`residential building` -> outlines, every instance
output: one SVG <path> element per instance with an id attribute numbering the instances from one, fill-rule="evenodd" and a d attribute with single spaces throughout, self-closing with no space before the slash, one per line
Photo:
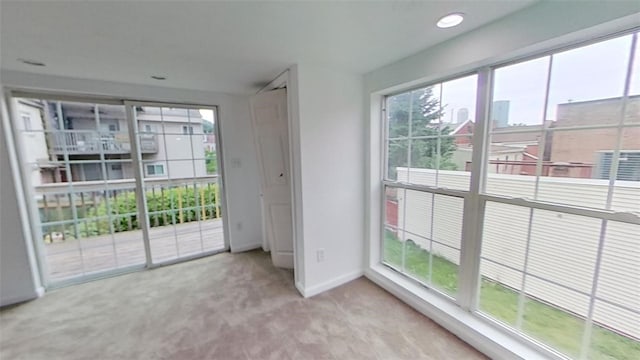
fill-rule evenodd
<path id="1" fill-rule="evenodd" d="M 22 150 L 25 158 L 25 163 L 28 164 L 28 168 L 30 183 L 36 186 L 43 184 L 57 182 L 61 181 L 61 174 L 59 166 L 52 162 L 46 139 L 45 124 L 43 120 L 43 104 L 38 101 L 30 101 L 22 98 L 17 104 L 17 113 L 19 114 L 20 120 L 16 122 L 16 129 L 24 138 Z"/>
<path id="2" fill-rule="evenodd" d="M 19 128 L 25 144 L 29 144 L 28 162 L 38 166 L 40 175 L 34 175 L 31 183 L 35 186 L 45 183 L 65 182 L 67 175 L 63 162 L 68 158 L 72 181 L 93 181 L 129 179 L 134 177 L 133 165 L 131 159 L 132 148 L 124 111 L 121 106 L 107 105 L 94 105 L 68 102 L 36 101 L 18 100 L 20 111 L 25 120 L 29 119 L 30 128 Z M 139 107 L 137 115 L 142 164 L 146 176 L 162 178 L 202 177 L 207 175 L 205 164 L 205 148 L 209 148 L 210 134 L 204 134 L 202 124 L 203 119 L 198 111 L 170 108 Z M 197 159 L 195 167 L 186 160 Z M 102 160 L 106 160 L 107 164 L 102 164 Z"/>
<path id="3" fill-rule="evenodd" d="M 622 98 L 610 98 L 587 101 L 563 103 L 558 105 L 557 118 L 552 127 L 556 129 L 578 127 L 588 127 L 584 129 L 569 131 L 554 130 L 549 160 L 555 164 L 564 164 L 568 167 L 558 167 L 553 171 L 553 176 L 584 177 L 591 177 L 606 180 L 609 176 L 611 156 L 616 149 L 618 133 L 617 129 L 588 129 L 589 126 L 600 126 L 604 124 L 616 124 L 619 120 L 622 109 Z M 621 180 L 640 181 L 640 128 L 634 127 L 622 128 L 619 152 L 623 155 L 619 158 L 617 179 Z M 640 124 L 640 96 L 632 96 L 627 100 L 625 109 L 624 124 Z M 570 167 L 575 164 L 580 164 L 594 168 L 588 174 L 575 172 L 578 168 Z"/>

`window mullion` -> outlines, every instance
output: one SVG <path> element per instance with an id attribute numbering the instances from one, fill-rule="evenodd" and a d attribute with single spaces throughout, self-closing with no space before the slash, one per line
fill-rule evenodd
<path id="1" fill-rule="evenodd" d="M 126 119 L 128 126 L 128 130 L 131 147 L 131 156 L 134 173 L 137 196 L 136 196 L 138 212 L 138 220 L 142 231 L 146 260 L 146 266 L 150 267 L 152 264 L 148 216 L 149 213 L 147 204 L 146 193 L 144 187 L 144 175 L 141 150 L 138 132 L 138 122 L 134 106 L 125 102 L 126 112 Z"/>
<path id="2" fill-rule="evenodd" d="M 488 143 L 489 118 L 492 84 L 492 71 L 489 67 L 479 70 L 478 75 L 476 110 L 475 116 L 476 120 L 473 138 L 473 150 L 471 167 L 470 192 L 464 203 L 463 222 L 459 275 L 459 290 L 458 303 L 463 309 L 475 311 L 480 278 L 480 263 L 481 245 L 485 203 L 479 193 L 484 190 L 485 180 L 485 161 Z"/>

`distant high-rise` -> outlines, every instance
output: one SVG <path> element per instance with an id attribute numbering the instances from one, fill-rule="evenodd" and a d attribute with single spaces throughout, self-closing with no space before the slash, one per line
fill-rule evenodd
<path id="1" fill-rule="evenodd" d="M 462 108 L 458 110 L 457 115 L 457 123 L 459 124 L 463 123 L 469 119 L 469 112 L 467 108 Z"/>
<path id="2" fill-rule="evenodd" d="M 510 100 L 499 100 L 493 102 L 492 111 L 491 110 L 492 117 L 492 121 L 495 127 L 507 127 L 509 124 L 509 114 Z"/>

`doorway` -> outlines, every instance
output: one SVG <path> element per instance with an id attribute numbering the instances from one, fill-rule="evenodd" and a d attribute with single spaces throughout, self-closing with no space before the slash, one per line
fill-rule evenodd
<path id="1" fill-rule="evenodd" d="M 252 126 L 253 134 L 259 168 L 260 178 L 261 203 L 263 219 L 263 248 L 271 252 L 271 258 L 274 266 L 282 268 L 295 269 L 296 262 L 294 250 L 295 240 L 294 223 L 292 159 L 291 152 L 289 124 L 290 125 L 288 97 L 285 78 L 283 86 L 279 86 L 267 91 L 262 91 L 251 98 Z"/>

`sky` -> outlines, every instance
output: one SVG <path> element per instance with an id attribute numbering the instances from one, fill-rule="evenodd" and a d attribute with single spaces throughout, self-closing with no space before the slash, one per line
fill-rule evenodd
<path id="1" fill-rule="evenodd" d="M 213 110 L 209 109 L 199 109 L 199 111 L 203 118 L 213 123 L 214 121 L 214 115 Z"/>
<path id="2" fill-rule="evenodd" d="M 555 121 L 557 104 L 617 97 L 622 97 L 630 53 L 632 34 L 583 47 L 555 54 L 553 60 L 546 119 Z M 550 55 L 545 57 L 503 67 L 496 70 L 495 74 L 493 100 L 510 100 L 509 123 L 533 125 L 543 123 L 546 84 L 550 59 Z M 471 119 L 475 121 L 475 100 L 477 75 L 442 83 L 442 87 L 434 87 L 434 96 L 442 96 L 442 103 L 445 108 L 444 122 L 456 122 L 458 109 L 467 108 Z M 640 95 L 640 47 L 637 43 L 630 89 L 630 95 Z"/>

